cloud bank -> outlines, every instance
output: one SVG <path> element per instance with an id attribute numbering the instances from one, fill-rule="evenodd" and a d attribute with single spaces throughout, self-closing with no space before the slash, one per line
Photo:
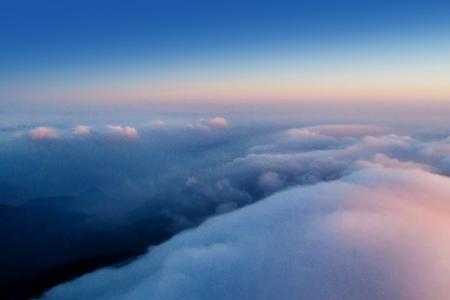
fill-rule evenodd
<path id="1" fill-rule="evenodd" d="M 450 179 L 416 169 L 391 169 L 372 167 L 354 173 L 339 180 L 306 187 L 296 187 L 274 195 L 255 204 L 226 215 L 211 219 L 198 228 L 178 235 L 164 244 L 150 249 L 148 254 L 123 267 L 103 269 L 51 290 L 43 299 L 114 299 L 121 300 L 158 299 L 165 300 L 186 299 L 191 300 L 214 299 L 272 299 L 276 300 L 305 299 L 418 299 L 446 299 L 450 292 L 448 254 L 450 250 L 450 234 L 447 229 L 450 225 Z"/>
<path id="2" fill-rule="evenodd" d="M 74 119 L 66 123 L 59 119 L 46 127 L 58 134 L 51 142 L 38 142 L 30 138 L 29 130 L 41 122 L 3 126 L 0 136 L 3 146 L 0 150 L 2 165 L 0 169 L 0 214 L 0 240 L 11 250 L 1 252 L 0 262 L 4 267 L 0 274 L 0 290 L 12 280 L 19 280 L 61 262 L 71 262 L 95 255 L 109 255 L 114 253 L 143 251 L 150 245 L 156 245 L 186 229 L 195 227 L 212 216 L 234 212 L 283 190 L 301 186 L 340 182 L 365 169 L 393 168 L 409 172 L 413 178 L 416 171 L 450 176 L 450 128 L 429 126 L 422 129 L 412 125 L 396 126 L 389 123 L 383 126 L 356 124 L 277 124 L 264 121 L 260 124 L 246 124 L 233 116 L 233 125 L 226 128 L 213 126 L 210 118 L 172 119 L 164 117 L 164 126 L 156 126 L 152 120 L 109 120 L 105 118 L 94 120 Z M 387 185 L 390 180 L 379 180 Z M 105 124 L 129 124 L 105 126 Z M 42 253 L 35 259 L 36 252 Z"/>

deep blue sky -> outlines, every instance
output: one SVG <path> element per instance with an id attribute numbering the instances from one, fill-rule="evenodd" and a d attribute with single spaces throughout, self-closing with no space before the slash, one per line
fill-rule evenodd
<path id="1" fill-rule="evenodd" d="M 274 61 L 280 49 L 308 48 L 312 51 L 323 51 L 320 45 L 341 44 L 349 46 L 369 40 L 373 43 L 389 36 L 428 36 L 437 35 L 437 39 L 450 37 L 450 1 L 272 1 L 65 1 L 24 1 L 0 1 L 0 77 L 8 89 L 8 96 L 36 79 L 37 85 L 52 85 L 54 78 L 83 78 L 109 76 L 110 71 L 118 68 L 127 71 L 123 75 L 129 78 L 141 76 L 134 70 L 145 64 L 152 76 L 158 77 L 161 72 L 169 70 L 174 62 L 194 65 L 198 62 L 214 67 L 214 59 L 229 59 L 235 63 L 262 52 L 267 54 L 273 51 Z"/>

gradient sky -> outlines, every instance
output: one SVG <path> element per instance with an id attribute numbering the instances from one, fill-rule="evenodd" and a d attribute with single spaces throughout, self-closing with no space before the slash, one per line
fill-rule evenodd
<path id="1" fill-rule="evenodd" d="M 58 104 L 68 105 L 78 103 L 94 104 L 131 103 L 239 102 L 314 101 L 431 101 L 450 102 L 450 1 L 321 1 L 65 1 L 17 1 L 0 2 L 0 101 L 3 105 Z"/>

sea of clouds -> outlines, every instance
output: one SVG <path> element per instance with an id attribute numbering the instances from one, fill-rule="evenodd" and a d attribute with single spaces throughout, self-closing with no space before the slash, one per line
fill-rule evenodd
<path id="1" fill-rule="evenodd" d="M 5 280 L 38 271 L 54 264 L 94 255 L 151 246 L 145 254 L 126 266 L 103 269 L 52 289 L 45 294 L 44 299 L 298 299 L 443 299 L 449 292 L 450 268 L 446 254 L 450 248 L 450 234 L 446 229 L 450 222 L 450 131 L 448 126 L 431 122 L 422 125 L 391 122 L 313 122 L 292 120 L 288 122 L 247 124 L 231 117 L 212 116 L 180 121 L 154 119 L 144 123 L 109 122 L 57 123 L 22 125 L 3 125 L 0 132 L 2 167 L 0 171 L 0 194 L 4 207 L 26 210 L 25 216 L 39 216 L 39 226 L 32 228 L 15 215 L 3 220 L 0 237 L 13 250 L 2 253 L 0 260 L 7 267 L 1 275 Z M 25 237 L 19 242 L 14 237 L 18 231 Z M 26 258 L 37 250 L 39 255 L 31 260 Z"/>

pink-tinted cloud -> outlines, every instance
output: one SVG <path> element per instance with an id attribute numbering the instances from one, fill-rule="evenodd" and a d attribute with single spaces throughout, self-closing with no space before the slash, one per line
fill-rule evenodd
<path id="1" fill-rule="evenodd" d="M 223 117 L 216 117 L 212 119 L 209 122 L 210 125 L 217 128 L 227 128 L 229 125 L 229 123 L 227 119 Z"/>
<path id="2" fill-rule="evenodd" d="M 30 136 L 33 140 L 49 140 L 56 139 L 58 138 L 58 134 L 55 128 L 41 126 L 34 129 L 29 132 Z"/>
<path id="3" fill-rule="evenodd" d="M 90 126 L 82 125 L 78 125 L 80 126 L 75 127 L 73 131 L 73 134 L 80 136 L 87 136 L 91 135 L 92 129 Z"/>

